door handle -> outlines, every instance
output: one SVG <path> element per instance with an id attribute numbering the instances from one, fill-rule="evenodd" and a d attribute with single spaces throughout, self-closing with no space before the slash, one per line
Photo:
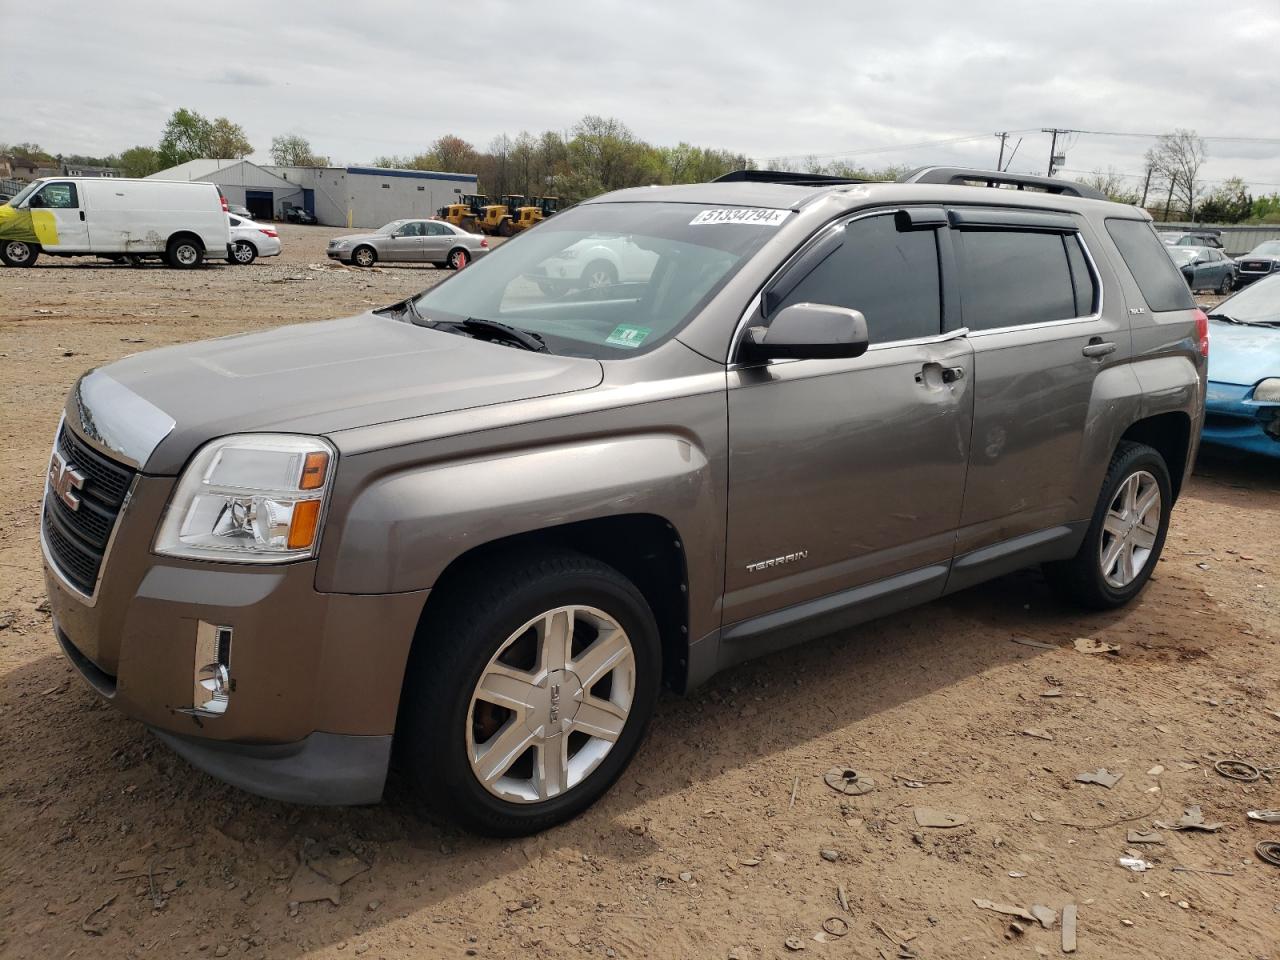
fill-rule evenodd
<path id="1" fill-rule="evenodd" d="M 965 369 L 961 367 L 945 367 L 935 362 L 929 362 L 924 364 L 920 371 L 915 376 L 915 382 L 922 385 L 937 388 L 941 385 L 954 383 L 965 378 Z"/>
<path id="2" fill-rule="evenodd" d="M 79 213 L 79 218 L 82 222 L 86 220 L 86 214 L 82 209 Z"/>
<path id="3" fill-rule="evenodd" d="M 1082 355 L 1088 358 L 1095 359 L 1099 359 L 1112 353 L 1116 350 L 1117 344 L 1113 342 L 1104 341 L 1097 337 L 1093 337 L 1082 349 Z"/>

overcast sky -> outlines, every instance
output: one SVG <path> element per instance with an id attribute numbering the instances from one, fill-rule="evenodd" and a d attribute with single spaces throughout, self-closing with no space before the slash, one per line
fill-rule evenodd
<path id="1" fill-rule="evenodd" d="M 686 141 L 739 151 L 764 161 L 784 155 L 837 155 L 865 163 L 994 165 L 998 130 L 1025 130 L 1012 169 L 1044 173 L 1049 147 L 1048 126 L 1128 133 L 1158 133 L 1185 126 L 1205 136 L 1272 140 L 1210 140 L 1206 179 L 1242 175 L 1259 193 L 1280 191 L 1280 1 L 1124 0 L 868 3 L 727 2 L 470 0 L 458 2 L 76 4 L 54 18 L 43 4 L 0 0 L 6 42 L 0 65 L 0 142 L 34 141 L 55 153 L 105 154 L 156 141 L 167 116 L 180 105 L 241 123 L 264 161 L 272 135 L 298 133 L 335 163 L 359 163 L 380 155 L 415 153 L 449 131 L 484 147 L 496 133 L 568 129 L 586 112 L 616 116 L 655 145 Z M 1105 168 L 1140 174 L 1148 139 L 1075 133 L 1067 139 L 1067 173 Z M 973 135 L 979 139 L 886 149 Z"/>

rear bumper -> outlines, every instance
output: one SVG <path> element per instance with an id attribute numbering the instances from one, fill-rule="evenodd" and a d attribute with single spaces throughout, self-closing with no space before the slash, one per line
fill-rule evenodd
<path id="1" fill-rule="evenodd" d="M 357 805 L 377 803 L 381 798 L 391 755 L 392 737 L 342 735 L 316 732 L 297 742 L 281 744 L 243 744 L 189 737 L 153 728 L 156 736 L 193 766 L 240 789 L 271 799 L 292 803 L 318 805 Z"/>

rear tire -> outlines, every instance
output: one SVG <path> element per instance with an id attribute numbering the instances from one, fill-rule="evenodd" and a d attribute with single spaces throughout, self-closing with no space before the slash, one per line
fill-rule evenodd
<path id="1" fill-rule="evenodd" d="M 236 241 L 232 247 L 232 263 L 238 265 L 247 265 L 252 264 L 258 255 L 256 248 L 250 243 L 246 241 Z"/>
<path id="2" fill-rule="evenodd" d="M 512 558 L 484 569 L 468 584 L 458 585 L 441 609 L 434 610 L 419 632 L 407 666 L 397 733 L 397 762 L 427 810 L 472 831 L 495 836 L 521 836 L 541 831 L 576 815 L 596 801 L 620 775 L 639 746 L 656 703 L 662 666 L 658 628 L 642 593 L 616 570 L 588 557 L 566 551 Z M 614 726 L 605 737 L 583 732 L 580 717 Z M 568 636 L 568 656 L 552 657 L 556 636 Z M 503 697 L 485 697 L 481 682 L 499 684 Z M 490 749 L 506 759 L 488 760 Z M 510 696 L 511 707 L 494 704 Z"/>
<path id="3" fill-rule="evenodd" d="M 377 261 L 377 253 L 372 247 L 366 246 L 359 246 L 352 253 L 351 263 L 361 267 L 372 267 Z"/>
<path id="4" fill-rule="evenodd" d="M 39 245 L 19 240 L 9 240 L 0 245 L 0 260 L 3 260 L 4 264 L 11 267 L 31 267 L 36 263 L 40 250 Z"/>
<path id="5" fill-rule="evenodd" d="M 1220 295 L 1226 295 L 1230 293 L 1234 286 L 1234 277 L 1229 273 L 1224 276 L 1224 277 L 1216 292 Z"/>
<path id="6" fill-rule="evenodd" d="M 471 256 L 465 248 L 459 247 L 450 251 L 447 260 L 447 265 L 450 269 L 459 270 L 466 267 L 471 262 Z"/>
<path id="7" fill-rule="evenodd" d="M 1063 597 L 1085 607 L 1098 610 L 1112 609 L 1125 605 L 1142 590 L 1158 562 L 1166 537 L 1173 502 L 1171 480 L 1166 462 L 1154 447 L 1122 440 L 1111 460 L 1088 530 L 1077 554 L 1071 559 L 1042 565 L 1048 583 Z"/>
<path id="8" fill-rule="evenodd" d="M 195 238 L 187 236 L 179 236 L 170 240 L 166 250 L 166 261 L 171 268 L 178 269 L 193 269 L 199 267 L 204 261 L 204 250 Z"/>

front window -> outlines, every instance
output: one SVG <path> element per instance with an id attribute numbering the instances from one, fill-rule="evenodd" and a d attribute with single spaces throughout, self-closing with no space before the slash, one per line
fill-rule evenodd
<path id="1" fill-rule="evenodd" d="M 77 187 L 71 183 L 53 182 L 45 185 L 43 189 L 31 200 L 30 207 L 35 208 L 60 209 L 73 209 L 78 207 Z"/>
<path id="2" fill-rule="evenodd" d="M 646 351 L 676 333 L 772 235 L 788 215 L 787 211 L 737 207 L 713 208 L 692 204 L 647 202 L 586 204 L 554 217 L 416 298 L 414 305 L 423 323 L 457 324 L 470 319 L 496 321 L 540 337 L 552 352 L 614 360 Z"/>
<path id="3" fill-rule="evenodd" d="M 401 228 L 405 225 L 406 221 L 402 220 L 397 220 L 389 223 L 375 231 L 379 234 L 390 236 L 396 235 Z"/>

